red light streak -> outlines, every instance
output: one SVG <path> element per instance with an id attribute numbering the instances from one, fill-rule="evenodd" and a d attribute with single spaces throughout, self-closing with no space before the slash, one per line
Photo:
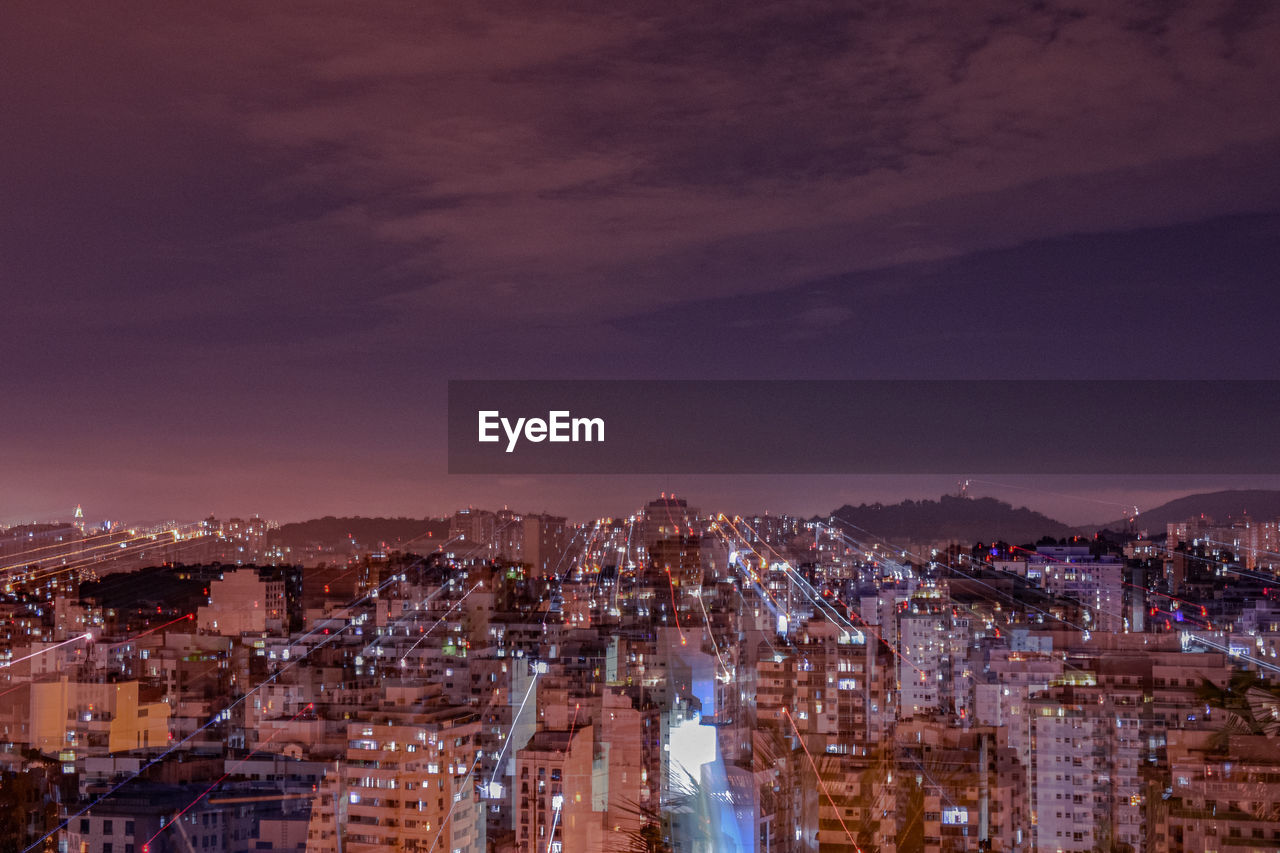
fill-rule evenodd
<path id="1" fill-rule="evenodd" d="M 273 734 L 261 743 L 257 748 L 242 759 L 178 812 L 142 845 L 142 853 L 150 853 L 150 843 L 178 820 L 220 784 L 233 774 L 245 763 L 259 752 L 278 735 L 284 730 L 277 729 Z M 292 722 L 308 711 L 313 710 L 315 703 L 308 703 L 305 707 L 286 722 Z"/>
<path id="2" fill-rule="evenodd" d="M 113 647 L 125 644 L 175 624 L 182 621 L 195 619 L 195 613 L 188 613 L 157 626 L 150 628 L 132 636 L 111 644 L 110 647 Z"/>
<path id="3" fill-rule="evenodd" d="M 784 707 L 781 711 L 787 718 L 807 758 L 810 765 L 813 769 L 818 783 L 833 809 L 839 821 L 855 850 L 862 853 L 860 846 L 846 824 L 839 808 L 836 804 L 828 789 L 800 732 L 788 709 Z"/>

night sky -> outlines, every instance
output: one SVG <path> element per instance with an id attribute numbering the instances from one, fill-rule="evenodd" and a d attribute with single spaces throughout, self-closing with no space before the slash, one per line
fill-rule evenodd
<path id="1" fill-rule="evenodd" d="M 444 387 L 449 378 L 1280 378 L 1280 5 L 1272 2 L 1024 3 L 958 0 L 934 3 L 93 3 L 4 3 L 0 19 L 0 523 L 67 515 L 80 502 L 90 521 L 260 514 L 287 521 L 323 514 L 441 514 L 468 503 L 567 513 L 630 512 L 657 490 L 677 490 L 707 509 L 822 512 L 846 501 L 937 496 L 956 477 L 918 478 L 461 478 L 444 474 Z M 981 489 L 1077 521 L 1118 518 L 1117 505 L 1226 485 L 1276 485 L 1277 479 L 1008 479 Z"/>

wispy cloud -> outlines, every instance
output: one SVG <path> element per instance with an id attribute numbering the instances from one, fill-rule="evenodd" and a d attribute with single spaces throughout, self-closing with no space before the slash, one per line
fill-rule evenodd
<path id="1" fill-rule="evenodd" d="M 492 315 L 498 322 L 526 316 L 612 317 L 660 302 L 784 287 L 815 277 L 966 252 L 1081 230 L 1140 227 L 1247 210 L 1272 200 L 1252 184 L 1180 200 L 1165 172 L 1208 160 L 1248 157 L 1269 170 L 1280 134 L 1279 8 L 1223 1 L 1142 8 L 1103 3 L 960 2 L 926 8 L 912 4 L 768 3 L 737 9 L 637 4 L 606 10 L 573 4 L 269 7 L 203 10 L 196 18 L 160 3 L 141 13 L 34 22 L 27 35 L 52 34 L 81 56 L 81 75 L 104 74 L 116 80 L 82 93 L 104 111 L 126 110 L 141 127 L 178 116 L 225 140 L 228 150 L 280 164 L 255 191 L 275 200 L 276 214 L 263 227 L 287 254 L 314 239 L 349 241 L 351 251 L 387 250 L 397 285 L 368 288 L 389 309 Z M 1071 190 L 1079 181 L 1110 184 L 1106 196 L 1082 198 Z M 81 78 L 43 63 L 53 85 Z M 289 194 L 307 199 L 290 222 Z"/>
<path id="2" fill-rule="evenodd" d="M 329 406 L 332 377 L 372 412 L 384 387 L 409 396 L 422 375 L 726 375 L 742 365 L 759 373 L 915 371 L 934 365 L 970 374 L 1035 363 L 1035 340 L 1018 322 L 1026 306 L 1065 317 L 1086 298 L 1140 315 L 1155 303 L 1163 344 L 1144 343 L 1147 364 L 1197 364 L 1227 374 L 1259 333 L 1267 314 L 1183 295 L 1160 301 L 1161 279 L 1190 288 L 1171 263 L 1136 265 L 1132 252 L 1167 254 L 1242 305 L 1267 306 L 1268 271 L 1190 259 L 1191 247 L 1223 252 L 1233 244 L 1221 217 L 1280 210 L 1280 4 L 1230 1 L 1118 4 L 1107 0 L 898 2 L 624 3 L 230 3 L 191 7 L 155 1 L 123 4 L 7 4 L 0 12 L 0 183 L 7 201 L 0 209 L 0 359 L 16 367 L 0 375 L 6 404 L 38 406 L 72 424 L 87 408 L 143 444 L 164 412 L 224 406 L 267 415 L 281 431 L 305 416 L 345 432 L 359 406 Z M 1121 325 L 1108 315 L 1052 338 L 1094 372 L 1105 370 Z M 145 380 L 151 393 L 133 407 L 94 387 L 73 400 L 50 399 L 47 388 L 77 385 L 87 368 Z M 1161 347 L 1193 338 L 1209 314 L 1219 349 L 1167 357 Z M 1111 301 L 1092 277 L 1102 268 L 1134 273 Z M 954 318 L 983 319 L 989 346 L 967 346 Z M 1 428 L 16 443 L 43 438 L 14 422 Z M 1106 235 L 1129 235 L 1128 254 L 1108 247 Z M 1274 228 L 1268 217 L 1242 217 L 1249 228 Z M 1077 255 L 1108 252 L 1109 268 Z M 1256 233 L 1242 245 L 1265 258 Z"/>

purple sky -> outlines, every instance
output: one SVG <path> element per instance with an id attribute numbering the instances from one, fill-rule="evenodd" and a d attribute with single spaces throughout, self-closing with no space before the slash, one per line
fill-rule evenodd
<path id="1" fill-rule="evenodd" d="M 704 506 L 818 512 L 847 501 L 937 495 L 955 478 L 566 478 L 502 480 L 444 475 L 444 381 L 450 378 L 1275 377 L 1279 375 L 1280 149 L 1280 4 L 1258 2 L 1022 4 L 958 0 L 914 12 L 904 3 L 601 4 L 527 3 L 331 4 L 6 4 L 0 12 L 0 522 L 57 515 L 82 502 L 91 519 L 258 513 L 287 520 L 322 514 L 430 514 L 474 502 L 585 514 L 630 511 L 655 489 L 676 489 Z M 1114 505 L 1248 482 L 1054 479 L 989 491 L 1081 522 L 1115 517 Z"/>

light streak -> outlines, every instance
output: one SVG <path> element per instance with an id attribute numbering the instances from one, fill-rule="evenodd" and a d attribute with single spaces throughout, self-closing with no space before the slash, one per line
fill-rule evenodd
<path id="1" fill-rule="evenodd" d="M 131 782 L 151 767 L 159 763 L 208 728 L 223 719 L 223 715 L 249 699 L 253 695 L 314 652 L 341 636 L 352 624 L 349 620 L 343 626 L 272 674 L 250 690 L 213 715 L 210 719 L 154 758 L 150 760 L 75 813 L 70 815 L 62 822 L 24 849 L 21 853 L 29 853 L 41 847 L 44 841 L 67 827 L 71 821 L 84 815 L 114 793 Z M 393 576 L 381 585 L 365 595 L 340 609 L 348 612 L 373 597 L 382 589 L 390 585 L 399 576 Z M 325 628 L 337 619 L 331 618 L 299 637 L 299 642 Z"/>
<path id="2" fill-rule="evenodd" d="M 277 728 L 270 736 L 263 741 L 251 752 L 239 761 L 189 803 L 180 810 L 143 843 L 141 849 L 143 853 L 149 853 L 151 842 L 180 820 L 181 817 L 224 781 L 232 775 L 244 764 L 261 751 L 285 729 Z M 314 703 L 310 703 L 287 721 L 291 723 L 307 712 L 314 709 Z"/>
<path id="3" fill-rule="evenodd" d="M 712 647 L 721 666 L 724 671 L 726 683 L 732 680 L 732 672 L 724 661 L 719 648 L 719 644 L 715 636 L 712 628 L 710 619 L 701 595 L 696 597 L 704 615 L 704 623 L 711 641 Z"/>
<path id="4" fill-rule="evenodd" d="M 758 591 L 763 592 L 764 596 L 771 602 L 776 610 L 786 610 L 778 600 L 763 584 L 747 575 L 743 567 L 739 567 L 739 571 L 750 579 Z M 761 562 L 762 567 L 769 562 L 738 531 L 734 530 L 734 534 Z M 732 541 L 723 531 L 719 523 L 713 519 L 710 524 L 715 531 L 727 545 L 732 546 Z"/>
<path id="5" fill-rule="evenodd" d="M 3 579 L 7 584 L 18 583 L 30 583 L 70 572 L 82 570 L 121 559 L 137 557 L 152 548 L 167 548 L 171 553 L 203 543 L 197 536 L 185 539 L 177 539 L 171 542 L 163 542 L 150 538 L 119 547 L 114 542 L 109 546 L 114 549 L 100 556 L 78 559 L 69 564 L 57 567 L 33 570 L 31 574 L 25 575 L 20 571 L 13 571 Z"/>
<path id="6" fill-rule="evenodd" d="M 162 624 L 143 631 L 139 633 L 116 642 L 109 644 L 110 648 L 128 643 L 182 621 L 187 620 L 194 620 L 197 615 L 190 613 L 178 617 Z"/>
<path id="7" fill-rule="evenodd" d="M 1130 503 L 1122 503 L 1078 495 L 1047 490 L 1041 488 L 1002 483 L 980 479 L 967 479 L 968 483 L 978 483 L 995 486 L 1001 488 L 1007 488 L 1033 492 L 1113 507 L 1119 507 L 1126 511 L 1126 514 L 1135 507 Z"/>
<path id="8" fill-rule="evenodd" d="M 892 654 L 912 668 L 924 678 L 926 672 L 918 665 L 892 644 L 884 640 L 883 636 L 872 629 L 869 623 L 846 604 L 846 610 L 852 615 L 856 615 L 859 620 Z M 752 545 L 733 525 L 730 528 L 738 539 L 746 548 L 750 550 L 760 559 L 762 563 L 766 562 L 764 556 L 757 550 Z M 841 627 L 839 623 L 832 617 L 839 617 L 832 607 L 830 613 L 822 606 L 816 606 L 816 610 L 824 615 L 834 623 L 837 627 Z M 787 561 L 781 559 L 781 555 L 765 542 L 765 546 L 776 555 L 789 572 L 794 572 Z M 713 520 L 712 525 L 721 536 L 727 545 L 731 547 L 733 543 L 721 532 L 719 524 Z M 856 632 L 862 634 L 861 630 L 856 628 L 846 619 L 841 618 L 850 628 Z M 744 520 L 742 523 L 755 533 L 754 529 L 749 526 Z M 770 647 L 776 655 L 777 651 L 770 642 Z M 796 579 L 802 581 L 804 580 L 796 572 Z M 821 601 L 821 596 L 817 596 L 817 600 Z M 793 649 L 795 644 L 791 644 Z M 815 600 L 811 597 L 811 601 Z M 832 531 L 838 533 L 837 531 Z"/>
<path id="9" fill-rule="evenodd" d="M 547 853 L 550 853 L 554 839 L 554 834 L 558 825 L 562 807 L 564 793 L 562 793 L 560 803 L 554 806 L 554 817 L 548 837 Z M 574 714 L 565 747 L 561 751 L 561 755 L 567 755 L 572 746 L 572 741 L 576 728 L 576 724 L 580 707 L 580 703 L 576 703 Z M 567 782 L 567 773 L 564 781 Z"/>
<path id="10" fill-rule="evenodd" d="M 582 534 L 586 528 L 580 527 L 575 530 L 574 535 L 566 546 L 549 575 L 554 578 L 559 582 L 564 582 L 559 573 L 560 567 L 572 549 L 573 545 Z M 541 624 L 544 631 L 551 612 L 549 604 L 548 609 L 544 612 Z M 572 561 L 570 567 L 565 573 L 566 579 L 572 568 Z"/>
<path id="11" fill-rule="evenodd" d="M 1056 614 L 1019 599 L 1009 593 L 1003 591 L 955 566 L 947 564 L 946 568 L 990 590 L 995 594 L 1009 600 L 1013 604 L 1033 610 L 1041 614 L 1082 632 L 1088 629 Z M 832 517 L 839 523 L 866 534 L 874 539 L 879 538 L 864 529 L 837 517 Z M 851 538 L 840 534 L 845 541 L 851 543 L 865 554 L 871 554 L 864 547 Z M 911 551 L 904 552 L 924 563 L 933 561 L 925 560 L 923 556 Z M 973 562 L 981 562 L 974 559 L 971 555 L 965 554 L 958 555 Z M 990 564 L 983 562 L 983 566 L 994 569 Z M 884 540 L 880 540 L 882 544 L 889 545 Z"/>
<path id="12" fill-rule="evenodd" d="M 788 709 L 784 707 L 782 711 L 787 718 L 805 754 L 819 784 L 827 798 L 841 825 L 857 853 L 863 853 L 852 833 L 845 822 L 840 809 L 836 804 L 806 744 L 802 735 Z"/>
<path id="13" fill-rule="evenodd" d="M 1239 661 L 1246 661 L 1255 665 L 1260 669 L 1265 669 L 1276 672 L 1280 672 L 1280 666 L 1251 655 L 1236 653 L 1229 647 L 1214 642 L 1196 633 L 1188 631 L 1186 635 L 1189 642 L 1196 642 L 1225 654 L 1229 659 Z"/>
<path id="14" fill-rule="evenodd" d="M 1071 622 L 1063 617 L 1027 602 L 1023 602 L 1011 594 L 1003 591 L 970 574 L 966 573 L 957 566 L 947 564 L 946 568 L 990 590 L 995 594 L 1007 599 L 1017 606 L 1033 610 L 1058 621 L 1083 633 L 1089 629 Z M 862 545 L 852 538 L 828 525 L 828 529 L 865 555 L 870 556 L 870 552 Z M 878 539 L 875 535 L 858 526 L 833 516 L 835 521 L 866 534 L 873 539 Z M 1080 672 L 1088 672 L 1087 668 L 1071 663 L 1064 658 L 1061 661 L 1064 666 Z M 911 551 L 904 551 L 922 563 L 927 562 L 921 555 Z M 966 554 L 961 554 L 961 558 L 966 558 L 973 562 L 980 562 Z M 982 563 L 986 567 L 994 569 L 990 564 Z M 881 543 L 888 547 L 888 543 L 881 539 Z"/>
<path id="15" fill-rule="evenodd" d="M 548 837 L 548 842 L 546 850 L 546 853 L 551 853 L 552 845 L 554 842 L 554 834 L 557 828 L 561 814 L 561 806 L 557 805 L 554 809 L 553 823 L 552 823 Z"/>
<path id="16" fill-rule="evenodd" d="M 851 607 L 842 601 L 840 603 L 844 606 L 849 614 L 855 616 L 878 641 L 882 644 L 896 657 L 904 663 L 911 667 L 918 674 L 923 678 L 927 674 L 925 670 L 920 667 L 917 663 L 912 660 L 894 644 L 890 643 L 884 639 L 883 635 L 875 631 L 867 621 Z M 742 534 L 735 529 L 735 533 L 739 536 L 740 541 L 754 552 L 763 561 L 765 557 L 755 550 Z M 860 546 L 850 540 L 846 540 L 854 544 L 854 547 L 863 552 L 864 556 L 870 558 L 872 555 Z M 844 623 L 858 633 L 862 633 L 860 629 L 855 628 L 849 620 L 842 617 L 840 617 Z M 781 560 L 781 555 L 764 541 L 765 546 L 777 556 Z M 787 571 L 794 572 L 787 561 L 782 560 L 782 564 L 786 567 Z M 741 522 L 755 533 L 754 529 L 745 521 Z M 820 606 L 818 609 L 826 615 L 827 611 Z M 835 616 L 839 616 L 832 607 L 831 614 Z M 840 535 L 838 531 L 834 531 L 834 528 L 830 528 L 835 535 Z M 803 579 L 796 573 L 797 580 L 803 581 Z M 822 600 L 820 594 L 816 600 L 818 601 Z M 839 628 L 839 623 L 832 619 Z M 811 601 L 815 600 L 811 595 L 810 597 Z M 809 585 L 811 589 L 813 585 Z"/>
<path id="17" fill-rule="evenodd" d="M 9 668 L 15 665 L 77 642 L 88 642 L 93 640 L 93 634 L 86 632 L 75 637 L 55 644 L 35 652 L 31 653 L 19 658 L 8 661 L 0 662 L 0 669 Z"/>
<path id="18" fill-rule="evenodd" d="M 1203 541 L 1214 544 L 1223 545 L 1234 549 L 1239 548 L 1259 554 L 1263 554 L 1271 556 L 1280 556 L 1280 552 L 1271 551 L 1260 546 L 1251 546 L 1242 542 L 1238 543 L 1230 543 L 1207 538 Z"/>
<path id="19" fill-rule="evenodd" d="M 386 639 L 390 639 L 393 635 L 390 629 L 393 625 L 397 624 L 406 619 L 420 615 L 422 611 L 418 610 L 408 610 L 403 613 L 387 626 L 388 630 L 386 634 L 377 637 L 364 648 L 363 654 L 367 654 L 376 646 Z M 426 604 L 432 602 L 450 587 L 452 581 L 446 581 L 441 587 L 430 594 L 419 603 Z M 421 639 L 425 639 L 425 635 Z"/>
<path id="20" fill-rule="evenodd" d="M 459 792 L 464 790 L 467 780 L 471 778 L 481 760 L 484 753 L 480 746 L 478 733 L 476 739 L 477 753 L 471 766 L 459 784 L 459 791 L 455 791 L 450 807 L 440 825 L 430 847 L 428 848 L 427 853 L 432 853 L 440 839 L 460 799 Z M 483 720 L 484 716 L 493 708 L 497 700 L 496 694 L 477 715 Z"/>
<path id="21" fill-rule="evenodd" d="M 674 589 L 674 582 L 669 567 L 665 570 L 668 578 L 671 600 L 673 609 L 673 613 L 682 646 L 687 645 L 687 640 L 680 622 L 678 609 Z"/>
<path id="22" fill-rule="evenodd" d="M 75 546 L 100 539 L 111 537 L 119 537 L 121 533 L 111 532 L 105 532 L 99 534 L 65 542 L 54 543 L 30 548 L 9 554 L 8 558 L 18 557 L 48 550 L 61 549 L 73 553 L 77 551 Z M 13 568 L 21 568 L 32 561 L 24 561 L 7 566 L 0 567 L 0 572 Z M 94 546 L 88 549 L 83 548 L 77 549 L 81 553 L 104 546 Z M 110 545 L 123 540 L 117 539 L 116 542 L 107 543 Z M 68 554 L 55 556 L 70 556 Z"/>
<path id="23" fill-rule="evenodd" d="M 806 580 L 775 550 L 762 539 L 766 547 L 779 559 L 773 565 L 782 564 L 784 576 L 792 580 L 793 585 L 799 588 L 815 607 L 815 611 L 824 615 L 838 627 L 842 627 L 840 623 L 843 622 L 848 631 L 861 635 L 862 631 L 822 599 L 815 588 Z M 767 562 L 764 557 L 734 526 L 731 529 L 744 546 L 753 552 L 763 563 Z M 744 525 L 759 537 L 755 530 L 747 522 L 741 521 Z M 726 544 L 732 546 L 731 542 L 721 533 Z M 719 531 L 719 525 L 713 521 L 711 525 Z"/>
<path id="24" fill-rule="evenodd" d="M 540 673 L 535 672 L 518 709 L 512 720 L 512 731 L 518 723 L 521 715 L 537 681 Z M 504 740 L 502 748 L 495 762 L 494 770 L 489 781 L 489 786 L 492 786 L 498 775 L 501 769 L 503 757 L 511 741 L 511 734 L 510 731 Z"/>
<path id="25" fill-rule="evenodd" d="M 687 645 L 687 639 L 679 619 L 679 612 L 674 589 L 674 581 L 669 567 L 665 569 L 668 578 L 674 618 L 682 646 Z M 674 528 L 677 540 L 682 538 L 680 525 L 676 523 L 671 511 L 671 500 L 666 499 L 664 494 L 663 501 L 663 506 L 670 525 Z"/>
<path id="26" fill-rule="evenodd" d="M 121 538 L 63 555 L 57 555 L 54 559 L 65 559 L 70 557 L 77 562 L 82 562 L 88 559 L 92 562 L 92 558 L 86 558 L 86 555 L 101 551 L 111 552 L 113 548 L 117 551 L 131 543 L 142 545 L 159 543 L 161 537 L 174 537 L 170 542 L 160 543 L 165 544 L 181 541 L 187 541 L 182 534 L 183 529 L 190 528 L 193 533 L 199 529 L 198 525 L 184 525 L 164 530 L 134 534 L 125 538 Z M 20 572 L 30 568 L 32 561 L 24 561 L 0 567 L 0 572 Z M 190 539 L 199 540 L 201 536 L 191 536 Z M 102 536 L 114 536 L 117 534 L 102 534 Z"/>
<path id="27" fill-rule="evenodd" d="M 425 631 L 401 658 L 402 662 L 406 661 L 409 656 L 424 642 L 434 629 L 440 625 L 448 616 L 451 613 L 460 606 L 475 589 L 482 585 L 482 582 L 478 582 L 471 587 L 442 615 L 437 620 L 432 626 Z"/>
<path id="28" fill-rule="evenodd" d="M 450 807 L 442 821 L 427 853 L 432 853 L 440 839 L 460 799 L 459 794 L 465 788 L 467 780 L 472 776 L 481 759 L 483 752 L 479 750 L 468 772 L 458 784 L 459 790 L 454 792 Z"/>

